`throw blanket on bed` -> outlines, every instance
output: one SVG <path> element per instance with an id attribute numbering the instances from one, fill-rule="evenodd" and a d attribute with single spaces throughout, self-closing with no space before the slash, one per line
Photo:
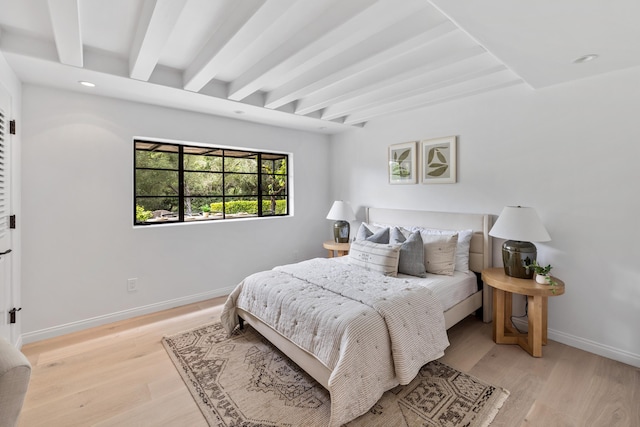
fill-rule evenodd
<path id="1" fill-rule="evenodd" d="M 393 278 L 329 259 L 318 258 L 251 275 L 236 287 L 225 304 L 221 320 L 229 334 L 237 326 L 236 306 L 250 312 L 303 349 L 313 354 L 332 371 L 329 382 L 332 405 L 330 426 L 339 426 L 368 411 L 387 390 L 399 384 L 408 384 L 424 364 L 441 356 L 448 344 L 441 305 L 435 296 L 426 288 L 411 284 L 400 278 Z"/>

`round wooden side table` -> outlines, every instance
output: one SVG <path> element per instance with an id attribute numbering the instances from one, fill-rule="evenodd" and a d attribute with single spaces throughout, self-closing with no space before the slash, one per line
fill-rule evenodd
<path id="1" fill-rule="evenodd" d="M 350 243 L 340 243 L 333 241 L 326 241 L 323 243 L 323 247 L 328 250 L 328 258 L 334 257 L 334 250 L 337 255 L 335 256 L 344 256 L 348 254 L 350 247 Z"/>
<path id="2" fill-rule="evenodd" d="M 493 288 L 493 339 L 498 344 L 517 344 L 534 357 L 542 357 L 542 346 L 547 344 L 547 313 L 548 297 L 563 295 L 565 288 L 564 282 L 555 277 L 551 278 L 558 284 L 554 286 L 538 283 L 532 279 L 523 279 L 511 277 L 506 275 L 503 268 L 490 268 L 482 271 L 482 281 Z M 527 295 L 528 307 L 528 333 L 520 333 L 511 325 L 512 307 L 512 293 Z"/>

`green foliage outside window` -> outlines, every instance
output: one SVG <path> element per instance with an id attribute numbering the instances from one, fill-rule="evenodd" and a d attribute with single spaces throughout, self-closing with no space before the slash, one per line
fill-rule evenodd
<path id="1" fill-rule="evenodd" d="M 156 223 L 210 219 L 222 219 L 217 213 L 222 213 L 224 200 L 225 217 L 245 214 L 255 216 L 287 215 L 288 185 L 288 156 L 284 154 L 248 151 L 224 148 L 196 146 L 148 141 L 135 141 L 135 199 L 136 211 L 135 224 Z M 257 210 L 261 202 L 261 213 Z"/>
<path id="2" fill-rule="evenodd" d="M 146 221 L 152 217 L 153 217 L 153 213 L 151 211 L 145 210 L 142 206 L 136 205 L 136 221 L 138 222 L 142 222 Z"/>
<path id="3" fill-rule="evenodd" d="M 253 214 L 257 213 L 258 201 L 227 201 L 225 204 L 225 214 L 229 215 L 246 213 L 247 214 Z M 275 200 L 275 213 L 271 213 L 271 200 L 262 202 L 263 215 L 281 215 L 287 213 L 286 209 L 287 207 L 286 200 Z M 210 208 L 212 213 L 221 213 L 223 210 L 223 202 L 211 203 Z"/>

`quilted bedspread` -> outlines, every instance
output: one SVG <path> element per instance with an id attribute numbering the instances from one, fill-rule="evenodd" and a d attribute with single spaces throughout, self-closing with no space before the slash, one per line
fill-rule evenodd
<path id="1" fill-rule="evenodd" d="M 386 390 L 411 381 L 423 365 L 442 356 L 448 344 L 442 307 L 430 290 L 399 278 L 389 277 L 330 259 L 318 258 L 254 274 L 243 280 L 233 291 L 224 306 L 221 321 L 229 334 L 239 322 L 234 308 L 238 307 L 250 312 L 301 348 L 311 353 L 332 371 L 328 384 L 332 402 L 330 426 L 339 426 L 367 412 L 379 399 Z"/>

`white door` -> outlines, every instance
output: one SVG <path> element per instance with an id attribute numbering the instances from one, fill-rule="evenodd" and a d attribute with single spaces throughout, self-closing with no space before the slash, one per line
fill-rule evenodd
<path id="1" fill-rule="evenodd" d="M 11 234 L 9 228 L 10 204 L 10 175 L 9 171 L 10 163 L 10 138 L 9 123 L 11 119 L 11 98 L 5 88 L 0 83 L 0 255 L 0 336 L 15 345 L 10 324 L 10 310 L 14 308 L 14 297 L 11 282 L 11 256 L 9 252 L 11 248 Z"/>

